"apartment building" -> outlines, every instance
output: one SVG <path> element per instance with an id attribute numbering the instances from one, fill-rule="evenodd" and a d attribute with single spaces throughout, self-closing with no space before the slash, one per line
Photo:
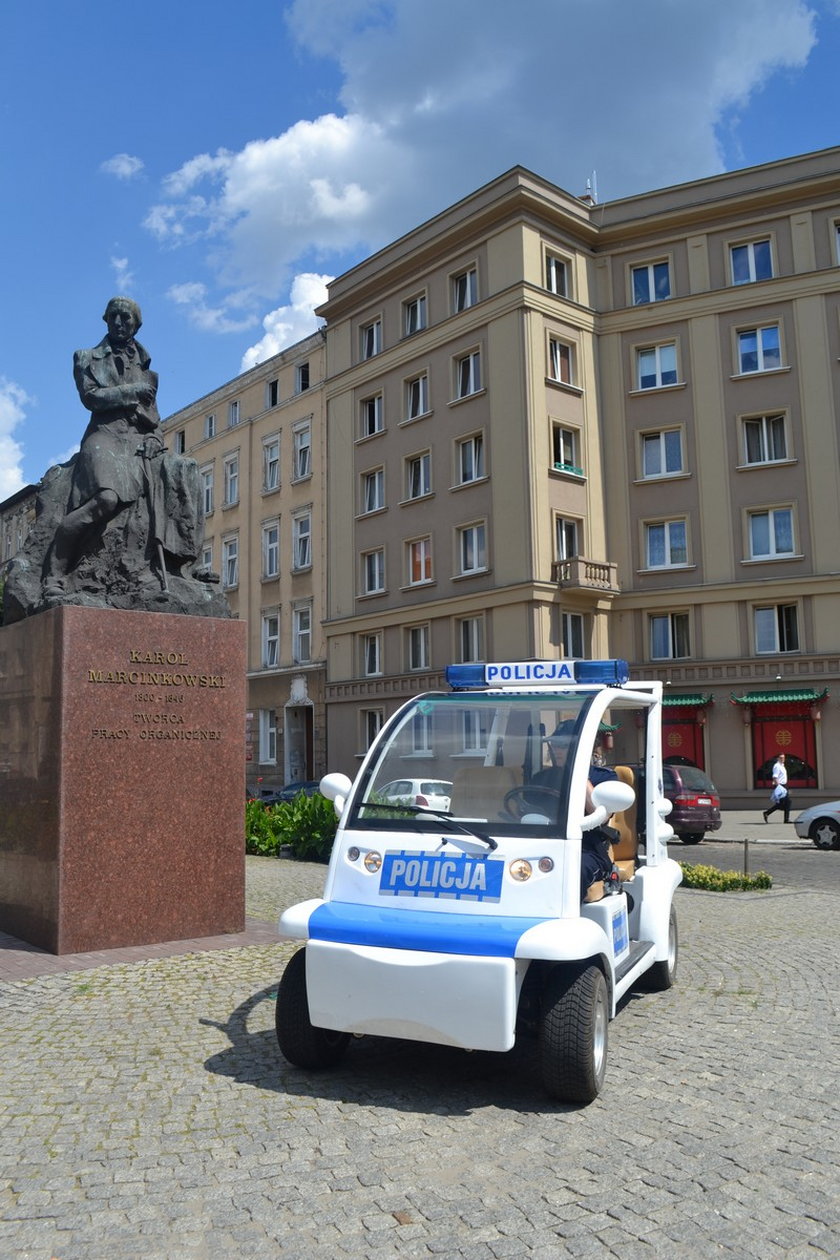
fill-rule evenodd
<path id="1" fill-rule="evenodd" d="M 167 417 L 164 423 L 168 446 L 195 459 L 199 465 L 205 517 L 204 564 L 217 572 L 234 615 L 248 622 L 248 715 L 243 737 L 248 789 L 259 795 L 288 782 L 320 777 L 325 768 L 323 589 L 324 522 L 323 475 L 325 461 L 323 416 L 325 349 L 320 331 Z"/>
<path id="2" fill-rule="evenodd" d="M 0 503 L 0 578 L 11 560 L 23 547 L 35 518 L 35 510 L 37 486 L 27 485 Z"/>

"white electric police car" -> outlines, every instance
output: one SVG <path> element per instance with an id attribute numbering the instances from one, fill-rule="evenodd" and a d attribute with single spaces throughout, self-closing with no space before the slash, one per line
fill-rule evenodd
<path id="1" fill-rule="evenodd" d="M 353 1035 L 373 1034 L 479 1050 L 508 1051 L 520 1035 L 536 1036 L 543 1085 L 555 1099 L 585 1103 L 595 1099 L 604 1082 L 609 1024 L 622 996 L 644 979 L 652 989 L 670 988 L 676 976 L 678 937 L 673 897 L 682 873 L 667 851 L 670 803 L 663 794 L 661 751 L 662 683 L 631 681 L 624 661 L 528 661 L 448 667 L 449 692 L 420 693 L 392 715 L 366 756 L 354 783 L 342 774 L 327 774 L 320 785 L 340 816 L 323 897 L 292 906 L 280 918 L 280 932 L 306 942 L 286 966 L 277 994 L 276 1027 L 280 1050 L 293 1064 L 313 1069 L 338 1063 Z M 410 773 L 452 782 L 448 812 L 392 801 L 381 788 Z M 627 762 L 645 764 L 644 799 L 637 801 L 630 766 L 595 770 L 592 756 L 604 730 L 616 736 Z M 610 825 L 612 876 L 582 888 L 582 863 L 604 824 Z"/>

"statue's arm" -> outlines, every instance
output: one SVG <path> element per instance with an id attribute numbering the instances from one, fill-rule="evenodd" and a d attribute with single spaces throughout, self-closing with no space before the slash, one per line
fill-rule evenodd
<path id="1" fill-rule="evenodd" d="M 92 412 L 149 403 L 154 401 L 156 390 L 156 373 L 147 373 L 147 380 L 140 383 L 129 383 L 102 385 L 96 379 L 91 369 L 91 357 L 89 351 L 81 350 L 74 353 L 74 378 L 79 395 L 85 408 Z"/>

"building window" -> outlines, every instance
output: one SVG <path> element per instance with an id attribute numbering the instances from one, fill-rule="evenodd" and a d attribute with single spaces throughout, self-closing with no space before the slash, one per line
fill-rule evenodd
<path id="1" fill-rule="evenodd" d="M 778 323 L 767 326 L 740 331 L 738 335 L 738 349 L 739 373 L 744 374 L 775 370 L 781 367 L 780 332 Z"/>
<path id="2" fill-rule="evenodd" d="M 293 659 L 295 664 L 307 663 L 311 661 L 312 609 L 310 603 L 294 608 L 292 613 L 293 625 Z"/>
<path id="3" fill-rule="evenodd" d="M 687 534 L 686 521 L 681 519 L 649 524 L 645 525 L 646 543 L 646 565 L 649 569 L 682 566 L 687 565 Z"/>
<path id="4" fill-rule="evenodd" d="M 362 674 L 366 676 L 378 675 L 382 673 L 381 651 L 381 635 L 377 633 L 361 635 Z"/>
<path id="5" fill-rule="evenodd" d="M 429 409 L 428 400 L 428 377 L 426 373 L 406 382 L 406 418 L 411 421 L 427 413 Z"/>
<path id="6" fill-rule="evenodd" d="M 457 444 L 458 466 L 458 483 L 462 485 L 481 479 L 485 476 L 484 447 L 483 435 L 477 434 L 461 440 Z"/>
<path id="7" fill-rule="evenodd" d="M 552 337 L 549 341 L 549 373 L 550 379 L 567 384 L 574 384 L 573 357 L 573 346 Z"/>
<path id="8" fill-rule="evenodd" d="M 266 382 L 266 408 L 272 408 L 277 406 L 279 402 L 279 381 L 276 379 Z"/>
<path id="9" fill-rule="evenodd" d="M 558 423 L 552 423 L 552 459 L 555 470 L 573 474 L 577 476 L 583 476 L 583 470 L 579 460 L 579 432 Z"/>
<path id="10" fill-rule="evenodd" d="M 418 585 L 432 581 L 432 567 L 431 540 L 428 536 L 411 542 L 407 544 L 408 580 L 409 585 Z"/>
<path id="11" fill-rule="evenodd" d="M 362 585 L 363 593 L 367 595 L 385 592 L 385 565 L 383 548 L 363 554 L 362 560 L 363 570 L 363 581 Z"/>
<path id="12" fill-rule="evenodd" d="M 633 305 L 646 304 L 668 299 L 671 295 L 669 263 L 662 261 L 649 264 L 635 266 L 631 269 L 632 285 L 632 297 Z"/>
<path id="13" fill-rule="evenodd" d="M 223 540 L 222 545 L 223 557 L 222 580 L 224 588 L 232 588 L 238 586 L 238 536 L 233 536 Z"/>
<path id="14" fill-rule="evenodd" d="M 185 430 L 181 429 L 175 433 L 175 438 L 174 449 L 176 454 L 184 455 L 186 448 L 186 441 Z"/>
<path id="15" fill-rule="evenodd" d="M 361 401 L 360 405 L 361 417 L 361 437 L 367 437 L 383 431 L 383 401 L 381 393 Z"/>
<path id="16" fill-rule="evenodd" d="M 293 519 L 293 570 L 299 570 L 309 568 L 312 562 L 311 553 L 311 513 L 307 511 L 295 515 Z"/>
<path id="17" fill-rule="evenodd" d="M 422 625 L 409 627 L 406 632 L 407 650 L 407 668 L 412 671 L 429 669 L 429 624 Z"/>
<path id="18" fill-rule="evenodd" d="M 456 398 L 461 399 L 481 391 L 481 372 L 480 351 L 474 351 L 456 360 Z"/>
<path id="19" fill-rule="evenodd" d="M 382 348 L 382 324 L 379 318 L 361 327 L 361 359 L 368 359 L 380 353 Z"/>
<path id="20" fill-rule="evenodd" d="M 207 466 L 200 470 L 201 487 L 203 508 L 205 516 L 212 514 L 214 507 L 214 470 L 212 466 Z"/>
<path id="21" fill-rule="evenodd" d="M 204 424 L 204 438 L 209 439 L 215 436 L 216 432 L 216 419 L 215 414 L 210 414 L 205 417 Z"/>
<path id="22" fill-rule="evenodd" d="M 202 546 L 201 557 L 201 567 L 209 573 L 213 571 L 213 546 L 212 541 Z"/>
<path id="23" fill-rule="evenodd" d="M 730 247 L 730 256 L 732 284 L 737 285 L 751 283 L 772 278 L 773 273 L 772 264 L 771 243 L 769 239 L 766 239 Z"/>
<path id="24" fill-rule="evenodd" d="M 240 423 L 240 401 L 237 399 L 229 402 L 228 409 L 228 427 L 234 427 Z"/>
<path id="25" fill-rule="evenodd" d="M 555 523 L 555 538 L 556 560 L 561 561 L 568 560 L 580 555 L 579 542 L 579 521 L 557 515 Z"/>
<path id="26" fill-rule="evenodd" d="M 459 313 L 474 305 L 477 301 L 477 271 L 474 267 L 454 276 L 452 281 L 453 289 L 453 313 Z"/>
<path id="27" fill-rule="evenodd" d="M 676 343 L 671 342 L 637 350 L 637 388 L 641 390 L 665 387 L 677 383 L 676 350 Z"/>
<path id="28" fill-rule="evenodd" d="M 689 634 L 689 614 L 684 612 L 669 614 L 653 615 L 649 618 L 650 638 L 650 659 L 666 659 L 685 658 L 690 655 Z"/>
<path id="29" fill-rule="evenodd" d="M 431 453 L 427 451 L 420 454 L 413 456 L 406 460 L 406 499 L 416 499 L 431 493 Z"/>
<path id="30" fill-rule="evenodd" d="M 486 753 L 490 730 L 494 714 L 492 710 L 482 710 L 470 709 L 462 712 L 462 731 L 463 751 L 469 753 Z"/>
<path id="31" fill-rule="evenodd" d="M 562 650 L 564 658 L 569 659 L 581 658 L 585 656 L 584 647 L 584 618 L 582 614 L 565 612 L 561 614 L 561 630 Z"/>
<path id="32" fill-rule="evenodd" d="M 295 372 L 295 388 L 297 394 L 307 391 L 310 387 L 310 365 L 308 361 L 297 365 Z"/>
<path id="33" fill-rule="evenodd" d="M 762 559 L 792 556 L 794 552 L 793 525 L 793 514 L 791 508 L 778 508 L 749 513 L 750 559 Z"/>
<path id="34" fill-rule="evenodd" d="M 459 571 L 461 575 L 465 575 L 485 571 L 487 567 L 486 536 L 486 528 L 484 523 L 479 523 L 458 529 L 458 543 Z"/>
<path id="35" fill-rule="evenodd" d="M 294 427 L 293 436 L 294 480 L 300 480 L 311 476 L 311 424 L 307 421 Z"/>
<path id="36" fill-rule="evenodd" d="M 224 462 L 224 501 L 226 507 L 239 502 L 239 459 L 238 455 L 227 456 Z"/>
<path id="37" fill-rule="evenodd" d="M 561 297 L 568 297 L 568 270 L 566 261 L 554 255 L 546 253 L 546 288 L 552 293 Z"/>
<path id="38" fill-rule="evenodd" d="M 360 716 L 361 720 L 363 748 L 366 752 L 372 746 L 379 734 L 384 723 L 384 715 L 382 709 L 371 709 L 369 710 L 362 710 Z"/>
<path id="39" fill-rule="evenodd" d="M 259 763 L 275 765 L 277 760 L 276 753 L 276 712 L 272 709 L 260 709 L 259 714 Z"/>
<path id="40" fill-rule="evenodd" d="M 412 752 L 416 754 L 430 754 L 432 750 L 431 734 L 432 730 L 432 719 L 431 714 L 423 713 L 417 713 L 412 720 Z"/>
<path id="41" fill-rule="evenodd" d="M 769 463 L 786 460 L 787 454 L 785 415 L 765 415 L 757 417 L 746 418 L 742 421 L 745 463 L 749 465 Z"/>
<path id="42" fill-rule="evenodd" d="M 268 578 L 276 578 L 279 574 L 279 521 L 274 521 L 262 526 L 262 545 L 263 577 Z"/>
<path id="43" fill-rule="evenodd" d="M 384 471 L 382 467 L 362 474 L 361 482 L 362 514 L 380 510 L 385 507 L 384 494 Z"/>
<path id="44" fill-rule="evenodd" d="M 461 619 L 458 623 L 457 631 L 458 637 L 458 659 L 464 663 L 478 662 L 484 660 L 483 631 L 483 619 L 480 615 Z"/>
<path id="45" fill-rule="evenodd" d="M 754 608 L 754 625 L 755 649 L 757 654 L 770 653 L 799 652 L 799 642 L 797 606 L 793 604 Z"/>
<path id="46" fill-rule="evenodd" d="M 263 484 L 266 491 L 278 489 L 280 482 L 280 443 L 278 437 L 273 437 L 263 442 Z"/>
<path id="47" fill-rule="evenodd" d="M 426 307 L 426 295 L 419 295 L 403 303 L 404 325 L 404 335 L 410 336 L 426 328 L 427 324 Z"/>
<path id="48" fill-rule="evenodd" d="M 683 472 L 682 449 L 682 433 L 678 428 L 651 433 L 641 434 L 641 450 L 642 476 L 648 479 L 665 477 Z"/>
<path id="49" fill-rule="evenodd" d="M 264 668 L 276 668 L 279 664 L 279 614 L 272 613 L 262 615 L 262 664 Z"/>

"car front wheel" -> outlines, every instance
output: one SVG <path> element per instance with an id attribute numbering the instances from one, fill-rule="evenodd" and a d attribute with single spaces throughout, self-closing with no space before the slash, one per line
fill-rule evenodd
<path id="1" fill-rule="evenodd" d="M 286 967 L 278 989 L 275 1022 L 278 1045 L 285 1058 L 298 1067 L 313 1069 L 325 1068 L 336 1065 L 343 1056 L 350 1039 L 349 1033 L 316 1027 L 311 1023 L 306 988 L 306 951 L 304 947 L 293 955 Z"/>
<path id="2" fill-rule="evenodd" d="M 840 849 L 840 826 L 830 818 L 819 818 L 811 825 L 809 835 L 816 847 L 823 850 Z"/>
<path id="3" fill-rule="evenodd" d="M 567 1102 L 590 1103 L 601 1092 L 606 1072 L 609 1013 L 607 985 L 603 973 L 596 965 L 585 965 L 579 968 L 557 968 L 549 979 L 544 994 L 539 1036 L 539 1059 L 544 1087 L 551 1097 Z"/>

